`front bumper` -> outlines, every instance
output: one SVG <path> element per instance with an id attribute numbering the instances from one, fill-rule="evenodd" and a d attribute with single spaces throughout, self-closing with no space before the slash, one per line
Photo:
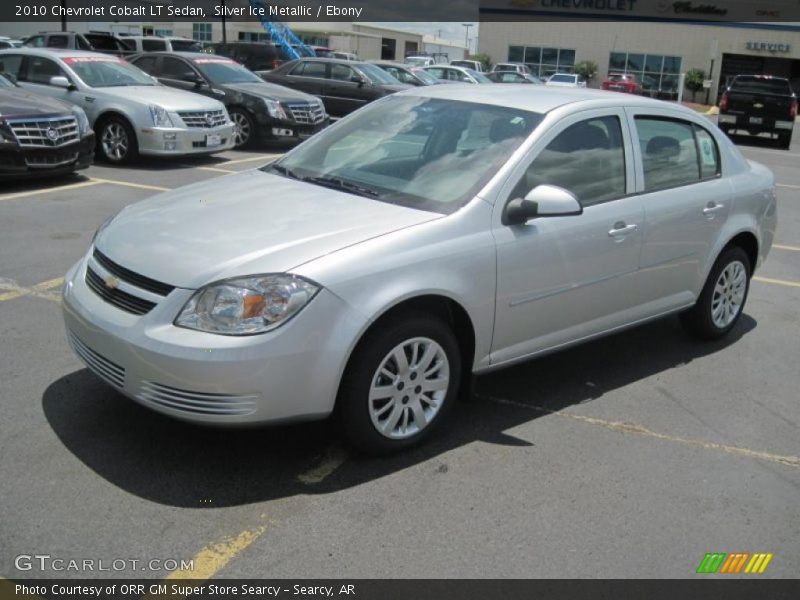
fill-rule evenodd
<path id="1" fill-rule="evenodd" d="M 345 362 L 356 337 L 365 325 L 365 319 L 337 296 L 324 289 L 294 318 L 275 331 L 253 336 L 221 336 L 176 327 L 171 323 L 194 291 L 177 287 L 144 316 L 138 316 L 125 312 L 105 301 L 85 284 L 87 264 L 103 275 L 90 253 L 67 273 L 63 292 L 63 314 L 69 340 L 75 352 L 92 371 L 128 397 L 158 412 L 189 422 L 223 425 L 257 424 L 323 418 L 332 411 Z"/>
<path id="2" fill-rule="evenodd" d="M 95 137 L 93 133 L 89 133 L 80 140 L 65 146 L 54 148 L 43 147 L 39 148 L 22 147 L 14 143 L 0 143 L 0 178 L 20 178 L 62 174 L 89 167 L 93 162 L 95 146 Z"/>
<path id="3" fill-rule="evenodd" d="M 165 128 L 155 127 L 139 128 L 138 133 L 139 151 L 141 155 L 172 156 L 199 154 L 209 154 L 228 150 L 234 147 L 234 141 L 233 136 L 234 126 L 231 122 L 217 127 L 209 128 Z M 209 141 L 214 141 L 215 137 L 219 139 L 219 144 L 209 146 Z"/>
<path id="4" fill-rule="evenodd" d="M 259 123 L 260 141 L 302 141 L 312 136 L 322 130 L 330 124 L 330 120 L 327 116 L 324 120 L 316 124 L 303 124 L 288 120 L 281 120 L 270 118 L 263 118 Z"/>

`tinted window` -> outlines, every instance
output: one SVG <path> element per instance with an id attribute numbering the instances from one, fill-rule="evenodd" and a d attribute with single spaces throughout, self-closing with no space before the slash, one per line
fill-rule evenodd
<path id="1" fill-rule="evenodd" d="M 166 41 L 162 40 L 142 40 L 142 49 L 145 51 L 162 51 L 167 49 Z"/>
<path id="2" fill-rule="evenodd" d="M 158 76 L 156 69 L 157 58 L 152 56 L 146 56 L 138 59 L 134 62 L 135 66 L 141 69 L 151 75 Z"/>
<path id="3" fill-rule="evenodd" d="M 737 76 L 731 85 L 732 91 L 754 93 L 760 93 L 786 95 L 790 95 L 792 91 L 788 81 L 784 79 L 774 79 L 769 77 L 759 76 Z"/>
<path id="4" fill-rule="evenodd" d="M 296 75 L 308 77 L 325 78 L 326 72 L 326 67 L 324 63 L 314 62 L 301 62 L 292 70 L 291 75 Z"/>
<path id="5" fill-rule="evenodd" d="M 21 55 L 4 55 L 0 57 L 0 73 L 4 73 L 9 74 L 15 78 L 18 78 L 22 57 Z"/>
<path id="6" fill-rule="evenodd" d="M 571 125 L 555 137 L 529 166 L 525 174 L 514 190 L 512 197 L 523 197 L 537 186 L 545 184 L 558 186 L 572 192 L 584 207 L 623 197 L 626 193 L 625 178 L 625 160 L 620 121 L 617 117 L 610 116 L 587 120 Z"/>
<path id="7" fill-rule="evenodd" d="M 191 81 L 196 75 L 192 68 L 185 62 L 179 59 L 164 56 L 162 62 L 160 76 L 165 78 L 182 81 Z"/>
<path id="8" fill-rule="evenodd" d="M 116 39 L 111 36 L 96 34 L 86 34 L 85 37 L 94 48 L 100 50 L 108 50 L 112 51 L 121 50 L 125 50 L 124 45 L 118 43 Z"/>
<path id="9" fill-rule="evenodd" d="M 684 121 L 636 117 L 636 126 L 639 138 L 643 161 L 645 185 L 645 190 L 650 191 L 694 183 L 700 180 L 699 159 L 692 124 Z"/>
<path id="10" fill-rule="evenodd" d="M 45 84 L 49 85 L 51 77 L 66 76 L 65 72 L 53 61 L 48 59 L 37 57 L 29 57 L 28 67 L 24 79 L 22 77 L 20 80 L 32 83 Z"/>
<path id="11" fill-rule="evenodd" d="M 356 77 L 355 72 L 349 67 L 345 65 L 337 64 L 333 64 L 331 67 L 331 74 L 330 78 L 335 80 L 342 81 L 350 81 Z"/>
<path id="12" fill-rule="evenodd" d="M 75 41 L 78 49 L 90 51 L 93 50 L 92 46 L 81 36 L 76 36 Z M 134 47 L 130 49 L 135 49 Z"/>
<path id="13" fill-rule="evenodd" d="M 64 35 L 52 35 L 47 38 L 47 47 L 56 48 L 68 48 L 68 37 Z"/>
<path id="14" fill-rule="evenodd" d="M 202 49 L 202 45 L 194 41 L 188 40 L 171 40 L 172 50 L 178 52 L 200 52 Z"/>

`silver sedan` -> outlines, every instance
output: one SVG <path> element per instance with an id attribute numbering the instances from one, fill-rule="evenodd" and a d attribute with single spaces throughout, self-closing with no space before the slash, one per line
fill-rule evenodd
<path id="1" fill-rule="evenodd" d="M 21 87 L 77 105 L 84 109 L 95 131 L 101 157 L 112 163 L 127 163 L 139 155 L 166 156 L 216 153 L 234 146 L 234 127 L 223 104 L 212 98 L 163 86 L 138 68 L 117 57 L 93 52 L 21 48 L 0 52 L 0 70 L 12 74 Z"/>
<path id="2" fill-rule="evenodd" d="M 69 341 L 90 369 L 124 394 L 153 410 L 184 420 L 221 425 L 280 422 L 337 416 L 351 444 L 368 452 L 391 452 L 413 445 L 434 432 L 472 373 L 484 373 L 670 314 L 679 314 L 684 325 L 700 339 L 717 339 L 732 330 L 743 312 L 751 276 L 769 252 L 777 223 L 773 174 L 760 164 L 747 161 L 715 126 L 689 109 L 645 98 L 592 90 L 544 89 L 532 95 L 528 86 L 502 86 L 430 86 L 387 97 L 353 114 L 261 169 L 189 186 L 125 208 L 101 227 L 87 252 L 66 275 L 63 307 Z"/>

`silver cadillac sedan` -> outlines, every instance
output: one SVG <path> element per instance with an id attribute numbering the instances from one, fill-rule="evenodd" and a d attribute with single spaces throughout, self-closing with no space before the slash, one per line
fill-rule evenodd
<path id="1" fill-rule="evenodd" d="M 112 163 L 124 163 L 135 159 L 138 155 L 167 156 L 194 154 L 208 154 L 223 151 L 234 146 L 234 127 L 222 102 L 201 95 L 164 86 L 138 68 L 115 56 L 100 53 L 71 50 L 21 48 L 0 52 L 0 73 L 10 74 L 21 87 L 80 106 L 87 114 L 97 137 L 97 148 L 101 157 Z"/>
<path id="2" fill-rule="evenodd" d="M 433 434 L 472 373 L 484 373 L 676 312 L 688 329 L 702 339 L 720 338 L 736 326 L 746 300 L 751 276 L 770 250 L 776 225 L 774 177 L 764 166 L 746 160 L 719 130 L 702 116 L 676 105 L 612 92 L 551 88 L 531 93 L 529 86 L 452 86 L 420 87 L 370 104 L 263 168 L 186 187 L 128 207 L 100 227 L 88 251 L 66 276 L 63 307 L 69 342 L 90 370 L 133 400 L 174 418 L 215 425 L 271 423 L 336 416 L 351 444 L 367 452 L 384 453 L 406 448 Z"/>

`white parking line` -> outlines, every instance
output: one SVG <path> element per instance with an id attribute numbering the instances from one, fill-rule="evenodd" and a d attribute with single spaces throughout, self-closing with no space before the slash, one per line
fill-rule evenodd
<path id="1" fill-rule="evenodd" d="M 64 185 L 46 189 L 34 190 L 4 195 L 0 195 L 0 201 L 13 200 L 33 196 L 77 189 L 88 187 L 101 183 L 101 181 L 92 179 L 88 181 L 72 184 Z"/>

